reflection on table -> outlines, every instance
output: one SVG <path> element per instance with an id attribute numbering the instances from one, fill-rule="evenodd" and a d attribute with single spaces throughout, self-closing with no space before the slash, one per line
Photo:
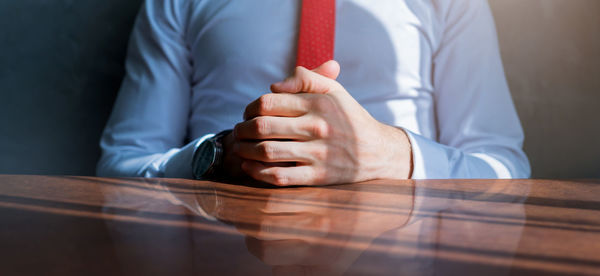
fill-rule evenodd
<path id="1" fill-rule="evenodd" d="M 193 275 L 197 274 L 258 275 L 432 275 L 561 273 L 598 274 L 600 269 L 600 184 L 596 181 L 482 180 L 380 181 L 324 187 L 277 188 L 247 183 L 232 184 L 170 179 L 121 179 L 78 177 L 20 176 L 0 176 L 0 214 L 4 221 L 0 237 L 6 244 L 0 248 L 3 269 L 9 274 L 158 274 Z"/>

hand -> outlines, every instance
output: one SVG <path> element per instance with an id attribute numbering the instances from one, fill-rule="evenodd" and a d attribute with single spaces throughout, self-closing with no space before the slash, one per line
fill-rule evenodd
<path id="1" fill-rule="evenodd" d="M 380 123 L 371 116 L 335 79 L 340 73 L 339 63 L 330 60 L 313 71 L 298 66 L 292 77 L 271 86 L 272 94 L 265 94 L 247 106 L 244 116 L 245 121 L 237 125 L 234 129 L 235 142 L 232 151 L 243 158 L 242 169 L 252 177 L 258 180 L 281 186 L 294 185 L 317 185 L 356 182 L 382 178 L 391 179 L 405 179 L 410 176 L 411 166 L 411 148 L 406 134 L 400 129 Z"/>

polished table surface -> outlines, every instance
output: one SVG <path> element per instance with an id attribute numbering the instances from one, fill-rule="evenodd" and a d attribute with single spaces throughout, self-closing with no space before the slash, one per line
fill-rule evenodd
<path id="1" fill-rule="evenodd" d="M 0 275 L 271 275 L 494 275 L 569 274 L 600 275 L 600 180 L 471 180 L 379 181 L 323 187 L 276 188 L 267 186 L 232 184 L 175 179 L 125 179 L 61 176 L 28 176 L 0 175 Z"/>

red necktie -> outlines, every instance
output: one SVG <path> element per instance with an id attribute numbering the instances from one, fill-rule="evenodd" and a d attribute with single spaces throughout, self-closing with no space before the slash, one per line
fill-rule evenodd
<path id="1" fill-rule="evenodd" d="M 302 0 L 302 5 L 298 45 L 296 65 L 305 67 L 310 70 L 315 68 L 327 61 L 333 59 L 335 30 L 335 0 Z"/>

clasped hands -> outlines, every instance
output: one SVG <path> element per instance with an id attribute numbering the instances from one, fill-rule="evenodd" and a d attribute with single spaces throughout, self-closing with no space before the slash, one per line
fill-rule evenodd
<path id="1" fill-rule="evenodd" d="M 234 163 L 241 164 L 241 169 L 251 177 L 257 180 L 280 186 L 299 185 L 320 185 L 357 182 L 375 179 L 407 179 L 411 172 L 411 148 L 407 137 L 403 130 L 378 122 L 335 80 L 340 72 L 339 64 L 334 61 L 329 61 L 311 71 L 303 67 L 297 67 L 293 75 L 281 82 L 270 85 L 272 93 L 263 95 L 248 105 L 244 113 L 244 121 L 236 125 L 231 135 L 225 139 L 226 166 Z M 230 161 L 237 158 L 237 162 Z"/>

